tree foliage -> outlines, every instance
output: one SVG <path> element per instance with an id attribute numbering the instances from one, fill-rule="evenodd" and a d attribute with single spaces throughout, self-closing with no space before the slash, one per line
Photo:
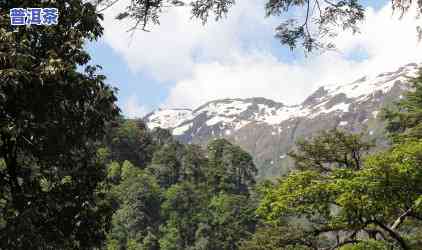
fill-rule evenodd
<path id="1" fill-rule="evenodd" d="M 151 134 L 147 133 L 147 129 L 144 123 L 136 120 L 124 120 L 122 117 L 117 123 L 110 124 L 105 141 L 109 148 L 111 154 L 110 156 L 112 160 L 121 163 L 125 161 L 129 161 L 136 166 L 144 167 L 152 161 L 154 142 Z"/>
<path id="2" fill-rule="evenodd" d="M 109 163 L 109 179 L 115 183 L 113 194 L 119 201 L 117 212 L 113 215 L 113 226 L 108 238 L 108 249 L 149 249 L 153 250 L 186 249 L 237 249 L 241 240 L 249 237 L 255 229 L 256 220 L 254 214 L 256 206 L 251 197 L 251 192 L 255 183 L 256 169 L 250 156 L 238 147 L 225 140 L 217 140 L 210 143 L 206 150 L 196 145 L 184 145 L 174 140 L 168 133 L 159 128 L 142 135 L 152 139 L 152 159 L 146 166 L 142 167 L 135 166 L 127 160 L 122 163 L 114 162 Z M 138 132 L 124 129 L 121 138 L 126 138 L 131 134 L 138 134 Z M 142 129 L 142 126 L 135 126 L 135 130 Z M 119 126 L 127 127 L 126 121 Z M 118 146 L 112 150 L 120 150 Z"/>
<path id="3" fill-rule="evenodd" d="M 246 194 L 250 191 L 248 189 L 256 183 L 254 178 L 257 173 L 257 170 L 250 155 L 244 151 L 238 146 L 233 145 L 225 139 L 218 139 L 211 142 L 208 146 L 208 153 L 209 167 L 207 171 L 207 179 L 210 185 L 215 189 L 214 192 L 224 191 L 236 194 Z"/>
<path id="4" fill-rule="evenodd" d="M 362 135 L 347 134 L 346 132 L 338 130 L 332 130 L 330 131 L 323 131 L 317 136 L 308 140 L 298 140 L 296 144 L 297 150 L 289 153 L 289 156 L 295 160 L 295 165 L 296 169 L 303 170 L 310 169 L 323 172 L 330 172 L 337 168 L 341 168 L 357 170 L 362 169 L 362 160 L 365 155 L 367 155 L 374 144 L 370 142 L 366 142 L 362 140 Z"/>
<path id="5" fill-rule="evenodd" d="M 272 249 L 419 249 L 422 214 L 422 190 L 420 186 L 422 179 L 422 142 L 419 135 L 420 99 L 422 88 L 418 87 L 421 77 L 413 79 L 414 89 L 407 94 L 406 98 L 398 103 L 397 108 L 386 112 L 387 128 L 393 135 L 394 140 L 391 148 L 386 151 L 368 154 L 372 144 L 364 141 L 362 137 L 357 135 L 350 135 L 340 131 L 324 132 L 315 138 L 299 141 L 296 151 L 289 154 L 295 161 L 298 170 L 281 179 L 275 184 L 263 187 L 263 197 L 257 212 L 263 219 L 263 223 L 252 238 L 242 245 L 242 249 L 262 249 L 262 245 Z M 271 230 L 282 232 L 282 236 L 275 236 L 267 232 Z"/>
<path id="6" fill-rule="evenodd" d="M 298 47 L 302 47 L 306 52 L 310 52 L 316 49 L 333 49 L 335 46 L 332 39 L 337 36 L 339 32 L 348 31 L 355 33 L 359 32 L 359 24 L 364 20 L 365 12 L 362 2 L 357 0 L 299 0 L 295 1 L 289 0 L 267 0 L 265 3 L 265 15 L 268 17 L 281 17 L 281 22 L 275 29 L 275 36 L 282 44 L 287 46 L 292 49 Z M 236 2 L 233 0 L 196 0 L 192 1 L 176 0 L 131 0 L 125 11 L 117 15 L 117 19 L 131 19 L 134 23 L 131 31 L 136 30 L 138 28 L 148 32 L 150 26 L 160 24 L 160 14 L 169 8 L 175 8 L 189 7 L 193 18 L 198 18 L 205 24 L 211 15 L 217 21 L 228 14 L 229 10 Z M 399 0 L 392 2 L 393 10 L 398 11 L 403 15 L 410 7 L 414 1 L 407 1 Z M 99 0 L 98 3 L 103 9 L 111 6 L 120 0 Z M 422 13 L 422 6 L 420 2 L 416 2 L 420 13 Z M 291 15 L 290 12 L 300 13 L 301 15 Z"/>
<path id="7" fill-rule="evenodd" d="M 104 83 L 105 77 L 97 72 L 98 66 L 88 66 L 90 57 L 83 47 L 86 40 L 96 40 L 102 33 L 102 28 L 99 22 L 102 16 L 98 14 L 94 5 L 80 0 L 63 1 L 0 1 L 0 8 L 4 12 L 0 17 L 0 163 L 0 249 L 21 249 L 30 247 L 34 249 L 85 249 L 102 246 L 112 211 L 102 182 L 106 176 L 104 152 L 97 150 L 104 135 L 106 124 L 115 119 L 119 111 L 115 104 L 116 98 L 114 89 Z M 11 26 L 7 9 L 29 6 L 34 7 L 57 7 L 61 14 L 59 24 L 54 26 Z"/>
<path id="8" fill-rule="evenodd" d="M 389 109 L 384 110 L 384 119 L 388 121 L 387 124 L 387 130 L 393 138 L 393 140 L 398 141 L 405 139 L 409 139 L 413 138 L 422 139 L 422 75 L 420 71 L 416 78 L 410 79 L 411 86 L 413 89 L 413 91 L 409 91 L 402 100 L 398 101 L 397 104 Z"/>

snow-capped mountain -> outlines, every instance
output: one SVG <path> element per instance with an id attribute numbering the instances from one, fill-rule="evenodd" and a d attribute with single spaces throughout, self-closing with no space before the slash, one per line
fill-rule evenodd
<path id="1" fill-rule="evenodd" d="M 337 127 L 341 127 L 350 131 L 367 133 L 368 137 L 380 138 L 384 124 L 377 117 L 381 109 L 401 97 L 403 92 L 409 88 L 409 77 L 415 76 L 421 64 L 410 63 L 392 72 L 387 72 L 372 76 L 366 76 L 350 83 L 338 85 L 329 85 L 321 87 L 300 104 L 291 106 L 263 98 L 233 99 L 227 99 L 211 101 L 194 110 L 184 109 L 162 109 L 149 114 L 144 118 L 149 128 L 159 127 L 171 130 L 174 136 L 182 142 L 206 144 L 211 138 L 224 137 L 240 145 L 254 156 L 255 160 L 261 171 L 261 176 L 277 175 L 285 171 L 291 164 L 286 156 L 287 152 L 291 150 L 298 138 L 309 136 L 320 130 Z"/>

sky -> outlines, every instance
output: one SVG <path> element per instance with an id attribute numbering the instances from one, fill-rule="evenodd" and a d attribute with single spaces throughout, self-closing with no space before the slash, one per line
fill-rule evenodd
<path id="1" fill-rule="evenodd" d="M 274 28 L 282 21 L 281 17 L 265 18 L 263 1 L 257 0 L 238 1 L 226 18 L 218 22 L 211 21 L 205 26 L 198 20 L 191 19 L 189 9 L 184 7 L 171 9 L 163 13 L 160 25 L 152 27 L 150 32 L 137 31 L 133 34 L 127 32 L 131 24 L 126 21 L 116 21 L 115 16 L 127 5 L 127 0 L 122 0 L 104 13 L 104 35 L 99 41 L 87 44 L 87 48 L 91 55 L 93 64 L 101 64 L 109 84 L 118 88 L 119 105 L 126 117 L 141 117 L 157 108 L 195 108 L 208 101 L 225 98 L 263 97 L 291 105 L 300 103 L 321 85 L 346 83 L 368 75 L 392 70 L 411 62 L 421 62 L 422 42 L 418 42 L 416 28 L 421 22 L 413 9 L 402 19 L 392 13 L 390 1 L 364 1 L 366 9 L 366 17 L 364 22 L 360 24 L 360 34 L 342 33 L 334 40 L 337 50 L 322 53 L 318 52 L 305 56 L 302 49 L 292 51 L 279 43 L 274 36 Z"/>

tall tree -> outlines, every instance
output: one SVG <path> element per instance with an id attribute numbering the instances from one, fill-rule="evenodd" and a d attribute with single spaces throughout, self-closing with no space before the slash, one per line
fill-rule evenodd
<path id="1" fill-rule="evenodd" d="M 144 122 L 139 120 L 125 120 L 122 118 L 119 122 L 110 126 L 109 130 L 106 137 L 106 144 L 110 149 L 112 160 L 122 163 L 127 160 L 137 167 L 144 168 L 151 162 L 154 148 L 156 143 L 154 142 L 151 134 L 147 132 L 147 128 Z"/>
<path id="2" fill-rule="evenodd" d="M 303 170 L 292 173 L 273 186 L 268 186 L 258 211 L 270 227 L 283 232 L 290 228 L 294 229 L 293 233 L 285 233 L 276 240 L 264 237 L 264 242 L 268 242 L 288 249 L 297 246 L 306 249 L 383 249 L 416 249 L 418 242 L 414 240 L 420 225 L 422 206 L 422 191 L 419 184 L 422 180 L 422 173 L 420 169 L 422 150 L 422 144 L 420 140 L 416 140 L 396 145 L 387 151 L 368 156 L 359 164 L 360 168 L 353 168 L 341 167 L 346 165 L 340 165 L 327 171 L 320 168 L 315 168 L 313 161 L 304 161 Z M 249 247 L 256 245 L 257 239 L 262 241 L 263 235 L 258 234 L 246 249 L 260 249 Z M 339 145 L 332 143 L 328 145 L 320 144 L 318 147 L 334 149 Z M 313 147 L 314 143 L 322 140 L 315 139 L 309 143 Z M 304 146 L 297 149 L 308 148 L 305 141 Z M 324 150 L 322 154 L 329 152 Z M 297 155 L 303 155 L 300 151 Z"/>
<path id="3" fill-rule="evenodd" d="M 393 138 L 393 140 L 398 141 L 402 139 L 406 139 L 413 138 L 422 139 L 422 72 L 420 72 L 416 77 L 411 79 L 410 83 L 413 90 L 406 93 L 403 99 L 397 102 L 395 106 L 389 109 L 385 110 L 384 114 L 384 118 L 387 122 L 387 130 Z"/>
<path id="4" fill-rule="evenodd" d="M 165 191 L 165 200 L 161 207 L 163 215 L 166 219 L 166 223 L 161 228 L 163 235 L 162 239 L 160 241 L 160 249 L 164 250 L 175 249 L 187 249 L 195 243 L 195 233 L 199 223 L 202 218 L 201 214 L 203 208 L 207 201 L 206 193 L 199 189 L 191 183 L 187 182 L 182 182 L 172 186 Z"/>
<path id="5" fill-rule="evenodd" d="M 105 132 L 105 124 L 115 119 L 119 111 L 115 104 L 115 90 L 104 83 L 105 77 L 97 73 L 98 67 L 86 66 L 91 58 L 83 48 L 85 40 L 96 40 L 103 32 L 99 20 L 103 17 L 98 14 L 94 5 L 81 0 L 47 1 L 0 1 L 0 8 L 3 13 L 0 17 L 0 162 L 0 249 L 89 249 L 102 245 L 111 215 L 111 209 L 100 186 L 105 177 L 105 163 L 97 154 L 97 147 Z M 15 27 L 10 25 L 8 9 L 20 7 L 26 8 L 31 7 L 57 7 L 60 13 L 59 24 L 51 26 L 23 26 Z M 86 70 L 82 72 L 77 68 Z"/>
<path id="6" fill-rule="evenodd" d="M 167 188 L 174 184 L 178 183 L 181 179 L 182 175 L 181 161 L 182 155 L 184 152 L 184 146 L 177 142 L 172 142 L 172 143 L 164 145 L 155 151 L 154 154 L 151 165 L 146 169 L 155 176 L 161 187 Z"/>
<path id="7" fill-rule="evenodd" d="M 217 139 L 209 143 L 208 148 L 208 162 L 209 166 L 207 169 L 207 182 L 211 189 L 215 193 L 222 191 L 234 194 L 248 194 L 251 188 L 255 183 L 255 177 L 257 173 L 256 165 L 255 167 L 252 157 L 238 146 L 232 144 L 228 141 L 224 139 Z"/>
<path id="8" fill-rule="evenodd" d="M 146 245 L 157 245 L 158 241 L 154 239 L 158 233 L 158 228 L 161 222 L 160 211 L 160 207 L 162 200 L 161 191 L 155 179 L 143 170 L 136 167 L 126 160 L 120 167 L 121 182 L 112 189 L 114 195 L 118 198 L 119 204 L 119 208 L 113 216 L 113 226 L 109 236 L 108 243 L 110 249 L 128 249 L 132 246 L 138 249 Z"/>
<path id="9" fill-rule="evenodd" d="M 358 170 L 362 168 L 362 161 L 364 156 L 369 154 L 370 149 L 375 146 L 373 143 L 367 142 L 362 139 L 362 135 L 356 134 L 349 134 L 344 131 L 334 129 L 330 131 L 322 131 L 319 135 L 307 140 L 303 139 L 298 140 L 296 144 L 297 150 L 289 152 L 289 156 L 293 158 L 295 162 L 295 167 L 300 170 L 307 170 L 311 169 L 323 172 L 329 172 L 337 168 L 344 168 Z"/>
<path id="10" fill-rule="evenodd" d="M 251 198 L 245 195 L 237 195 L 221 193 L 212 198 L 207 208 L 208 218 L 207 224 L 209 228 L 206 233 L 199 234 L 198 236 L 205 238 L 207 243 L 202 245 L 207 247 L 198 249 L 221 249 L 234 250 L 239 249 L 240 241 L 248 238 L 255 231 L 255 227 L 257 220 L 254 214 L 256 207 Z"/>
<path id="11" fill-rule="evenodd" d="M 183 155 L 181 164 L 182 170 L 182 179 L 194 183 L 198 185 L 206 181 L 205 172 L 208 162 L 205 151 L 201 147 L 197 145 L 186 145 L 184 154 Z"/>

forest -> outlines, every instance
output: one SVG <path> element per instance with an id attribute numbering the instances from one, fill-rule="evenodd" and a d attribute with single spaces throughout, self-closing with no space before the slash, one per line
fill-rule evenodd
<path id="1" fill-rule="evenodd" d="M 192 144 L 183 144 L 173 138 L 170 132 L 161 128 L 149 129 L 142 120 L 125 118 L 117 104 L 117 89 L 107 84 L 100 65 L 90 65 L 90 56 L 84 46 L 87 41 L 94 42 L 102 36 L 101 15 L 90 1 L 68 0 L 64 1 L 35 1 L 34 6 L 56 6 L 62 13 L 59 25 L 43 27 L 33 26 L 11 27 L 7 15 L 0 15 L 0 249 L 185 250 L 277 250 L 335 250 L 422 250 L 422 71 L 410 81 L 412 86 L 404 98 L 382 112 L 389 144 L 387 149 L 377 150 L 375 142 L 367 140 L 364 136 L 339 129 L 322 131 L 311 138 L 302 138 L 288 155 L 296 165 L 289 173 L 272 180 L 256 179 L 257 171 L 252 156 L 240 147 L 225 139 L 219 138 L 210 141 L 206 147 Z M 24 1 L 2 1 L 0 6 L 3 10 L 22 5 Z M 298 39 L 305 34 L 305 49 L 311 39 L 304 33 L 291 34 Z M 348 4 L 359 9 L 355 1 L 344 1 L 337 9 Z M 284 42 L 293 45 L 295 41 L 283 36 Z M 280 11 L 284 6 L 270 0 Z M 153 21 L 158 13 L 149 13 Z M 284 4 L 304 5 L 293 1 Z"/>

